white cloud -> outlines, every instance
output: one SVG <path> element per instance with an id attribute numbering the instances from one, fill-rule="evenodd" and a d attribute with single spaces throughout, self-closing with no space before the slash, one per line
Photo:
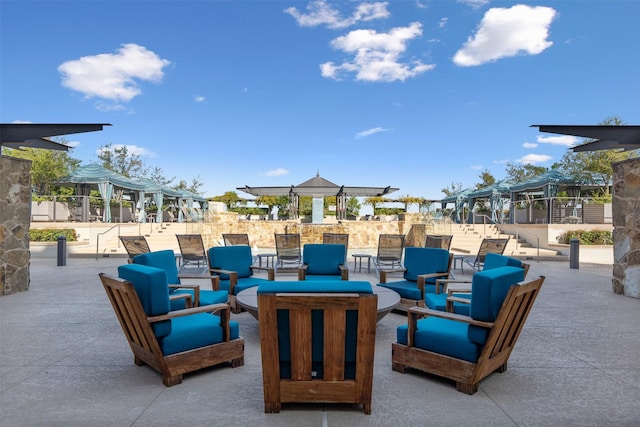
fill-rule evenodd
<path id="1" fill-rule="evenodd" d="M 67 141 L 65 145 L 66 145 L 71 148 L 76 148 L 81 145 L 81 142 L 79 141 Z"/>
<path id="2" fill-rule="evenodd" d="M 339 80 L 342 74 L 349 73 L 356 73 L 356 80 L 376 82 L 380 81 L 389 82 L 397 80 L 403 81 L 408 78 L 414 77 L 436 67 L 432 64 L 424 64 L 418 60 L 407 63 L 399 62 L 400 55 L 407 49 L 407 43 L 411 40 L 422 35 L 422 28 L 420 23 L 415 22 L 406 27 L 397 27 L 392 29 L 387 33 L 378 33 L 374 30 L 355 30 L 335 39 L 331 42 L 331 46 L 346 53 L 355 55 L 353 61 L 348 61 L 336 66 L 332 61 L 320 65 L 323 77 Z"/>
<path id="3" fill-rule="evenodd" d="M 528 164 L 534 165 L 540 163 L 544 163 L 552 159 L 552 157 L 548 155 L 540 154 L 529 154 L 517 160 L 519 163 Z"/>
<path id="4" fill-rule="evenodd" d="M 30 124 L 34 122 L 29 121 L 19 120 L 15 120 L 10 123 L 15 124 Z"/>
<path id="5" fill-rule="evenodd" d="M 289 14 L 295 18 L 299 26 L 304 27 L 312 27 L 325 25 L 329 28 L 334 29 L 346 28 L 361 21 L 365 22 L 388 17 L 390 14 L 386 9 L 388 2 L 360 3 L 349 17 L 341 17 L 340 11 L 328 4 L 323 0 L 311 1 L 307 6 L 308 14 L 300 13 L 296 7 L 289 7 L 283 11 Z"/>
<path id="6" fill-rule="evenodd" d="M 538 147 L 538 144 L 536 143 L 525 142 L 524 144 L 523 142 L 523 147 L 526 148 L 530 148 L 530 149 Z"/>
<path id="7" fill-rule="evenodd" d="M 482 170 L 483 168 L 483 166 L 481 165 L 472 165 L 471 164 L 470 169 L 475 170 Z"/>
<path id="8" fill-rule="evenodd" d="M 265 176 L 270 177 L 271 177 L 287 175 L 289 173 L 286 169 L 282 168 L 278 168 L 276 169 L 270 170 L 262 174 Z"/>
<path id="9" fill-rule="evenodd" d="M 510 8 L 491 8 L 485 14 L 474 36 L 469 38 L 460 50 L 454 55 L 453 62 L 459 66 L 476 66 L 503 58 L 524 54 L 535 55 L 542 52 L 554 43 L 546 40 L 549 34 L 549 27 L 555 16 L 556 11 L 548 7 L 532 7 L 524 5 L 517 5 Z"/>
<path id="10" fill-rule="evenodd" d="M 194 96 L 194 101 L 197 103 L 201 103 L 205 101 L 206 100 L 204 96 L 203 96 L 198 95 Z"/>
<path id="11" fill-rule="evenodd" d="M 389 131 L 389 129 L 384 128 L 380 127 L 376 127 L 370 129 L 359 132 L 355 135 L 355 138 L 358 139 L 372 135 L 377 133 Z"/>
<path id="12" fill-rule="evenodd" d="M 457 3 L 462 3 L 467 5 L 473 8 L 474 9 L 478 9 L 485 5 L 489 3 L 489 0 L 457 0 Z"/>
<path id="13" fill-rule="evenodd" d="M 156 153 L 143 147 L 135 145 L 111 144 L 111 150 L 121 149 L 126 147 L 128 155 L 132 155 L 151 157 L 157 157 Z M 101 148 L 95 151 L 98 154 L 105 150 Z"/>
<path id="14" fill-rule="evenodd" d="M 568 147 L 573 147 L 579 142 L 579 138 L 574 136 L 566 135 L 560 136 L 547 136 L 549 137 L 541 136 L 537 136 L 537 141 L 540 143 L 565 146 Z"/>
<path id="15" fill-rule="evenodd" d="M 448 23 L 448 19 L 447 17 L 440 19 L 438 26 L 440 27 L 438 28 L 442 28 L 446 27 L 447 23 Z"/>
<path id="16" fill-rule="evenodd" d="M 65 62 L 59 66 L 58 70 L 62 76 L 62 85 L 73 90 L 80 92 L 87 98 L 95 97 L 117 102 L 127 102 L 142 93 L 139 85 L 139 81 L 150 81 L 158 84 L 164 76 L 162 69 L 171 63 L 167 60 L 161 59 L 158 55 L 142 46 L 130 43 L 124 45 L 114 53 L 100 54 L 93 56 L 85 56 L 78 59 Z"/>

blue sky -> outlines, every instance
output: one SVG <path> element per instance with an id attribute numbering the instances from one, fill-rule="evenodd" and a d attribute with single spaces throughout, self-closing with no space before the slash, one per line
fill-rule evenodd
<path id="1" fill-rule="evenodd" d="M 198 176 L 205 196 L 214 196 L 244 186 L 290 186 L 319 175 L 338 185 L 399 187 L 394 196 L 410 195 L 438 199 L 444 196 L 440 190 L 454 182 L 469 186 L 477 184 L 481 171 L 487 169 L 498 179 L 504 178 L 506 161 L 549 166 L 581 139 L 539 133 L 531 124 L 597 124 L 609 116 L 618 116 L 628 124 L 640 124 L 640 1 L 542 1 L 522 3 L 481 0 L 360 2 L 298 1 L 1 1 L 0 6 L 0 123 L 112 123 L 103 131 L 66 137 L 75 147 L 70 154 L 86 164 L 97 160 L 96 152 L 103 144 L 123 145 L 142 155 L 147 165 L 161 167 L 166 176 L 189 181 Z"/>

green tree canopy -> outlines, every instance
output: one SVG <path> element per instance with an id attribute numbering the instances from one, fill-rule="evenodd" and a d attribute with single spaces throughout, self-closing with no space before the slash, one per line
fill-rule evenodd
<path id="1" fill-rule="evenodd" d="M 511 162 L 507 162 L 506 167 L 506 171 L 507 177 L 511 179 L 515 182 L 522 182 L 530 179 L 540 175 L 548 171 L 548 168 L 540 166 L 536 166 L 531 164 L 521 164 L 519 165 Z"/>
<path id="2" fill-rule="evenodd" d="M 448 197 L 460 192 L 463 188 L 462 183 L 458 182 L 453 182 L 453 180 L 449 187 L 442 188 L 441 191 Z"/>

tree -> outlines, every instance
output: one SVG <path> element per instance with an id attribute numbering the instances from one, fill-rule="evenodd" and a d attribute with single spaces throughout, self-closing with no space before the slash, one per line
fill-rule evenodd
<path id="1" fill-rule="evenodd" d="M 597 185 L 602 195 L 609 196 L 610 192 L 609 190 L 613 179 L 613 172 L 612 163 L 622 161 L 638 155 L 638 150 L 623 151 L 615 150 L 603 150 L 579 152 L 568 150 L 564 155 L 561 161 L 563 169 L 570 175 L 579 181 L 586 182 Z M 619 126 L 624 124 L 620 118 L 614 116 L 606 119 L 598 124 L 602 125 Z M 584 140 L 583 143 L 588 143 L 594 140 Z"/>
<path id="2" fill-rule="evenodd" d="M 530 179 L 536 176 L 538 176 L 548 171 L 548 168 L 540 166 L 536 166 L 531 164 L 526 164 L 518 165 L 507 161 L 506 167 L 506 171 L 507 177 L 511 179 L 515 182 L 522 182 Z"/>
<path id="3" fill-rule="evenodd" d="M 375 216 L 376 212 L 376 209 L 378 204 L 380 204 L 384 203 L 388 201 L 386 198 L 379 196 L 372 196 L 374 197 L 369 197 L 364 200 L 364 204 L 367 205 L 371 205 L 373 209 L 373 213 Z"/>
<path id="4" fill-rule="evenodd" d="M 115 146 L 110 143 L 100 147 L 98 151 L 98 157 L 101 161 L 104 168 L 115 172 L 130 178 L 143 177 L 147 172 L 143 161 L 140 155 L 131 153 L 126 146 Z"/>
<path id="5" fill-rule="evenodd" d="M 451 185 L 448 187 L 442 188 L 441 191 L 447 196 L 451 196 L 458 193 L 462 191 L 463 187 L 462 188 L 462 183 L 458 182 L 454 182 L 452 181 Z"/>
<path id="6" fill-rule="evenodd" d="M 175 177 L 169 178 L 166 177 L 162 169 L 156 166 L 152 168 L 148 175 L 149 179 L 158 183 L 161 185 L 165 186 L 169 186 L 175 179 Z"/>
<path id="7" fill-rule="evenodd" d="M 408 210 L 408 205 L 413 203 L 418 204 L 419 204 L 423 203 L 424 199 L 422 197 L 418 197 L 405 195 L 397 199 L 397 201 L 403 203 L 404 205 L 404 211 L 407 212 Z"/>
<path id="8" fill-rule="evenodd" d="M 223 194 L 224 195 L 212 197 L 210 200 L 217 202 L 223 202 L 227 208 L 227 210 L 231 211 L 239 205 L 246 205 L 246 201 L 240 198 L 236 192 L 232 191 L 228 191 Z"/>
<path id="9" fill-rule="evenodd" d="M 278 205 L 278 197 L 276 196 L 263 195 L 261 196 L 256 197 L 255 202 L 258 205 L 264 205 L 268 206 L 268 214 L 270 217 L 274 206 Z"/>
<path id="10" fill-rule="evenodd" d="M 72 173 L 80 165 L 80 160 L 70 157 L 68 153 L 63 151 L 52 150 L 33 148 L 25 148 L 20 150 L 4 148 L 3 153 L 8 156 L 29 160 L 32 162 L 31 169 L 31 177 L 33 189 L 37 194 L 42 195 L 57 194 L 53 187 L 57 187 L 55 182 Z M 55 141 L 64 145 L 67 142 L 63 137 Z M 70 191 L 61 191 L 66 195 Z"/>
<path id="11" fill-rule="evenodd" d="M 357 217 L 359 213 L 361 206 L 357 198 L 353 196 L 346 200 L 346 213 L 348 216 L 352 216 Z"/>
<path id="12" fill-rule="evenodd" d="M 475 187 L 476 191 L 482 188 L 488 187 L 495 184 L 496 180 L 495 178 L 488 169 L 484 169 L 479 176 L 481 180 L 481 182 L 477 183 Z"/>

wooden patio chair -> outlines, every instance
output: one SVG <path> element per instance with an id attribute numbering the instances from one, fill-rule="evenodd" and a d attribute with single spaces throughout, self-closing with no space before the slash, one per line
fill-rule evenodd
<path id="1" fill-rule="evenodd" d="M 272 282 L 258 287 L 258 309 L 265 409 L 266 413 L 280 413 L 282 403 L 299 402 L 338 403 L 361 404 L 365 414 L 370 414 L 371 410 L 377 303 L 377 295 L 373 294 L 369 282 Z"/>
<path id="2" fill-rule="evenodd" d="M 441 249 L 450 250 L 451 245 L 453 237 L 453 235 L 435 235 L 427 234 L 426 236 L 425 243 L 424 247 L 439 248 Z"/>
<path id="3" fill-rule="evenodd" d="M 141 236 L 118 236 L 129 256 L 129 263 L 131 263 L 134 257 L 140 254 L 151 252 L 149 245 L 144 236 L 140 235 Z"/>
<path id="4" fill-rule="evenodd" d="M 522 275 L 522 269 L 514 267 L 503 267 L 496 269 L 475 273 L 474 278 L 470 316 L 467 316 L 419 307 L 410 308 L 408 312 L 408 324 L 398 327 L 398 342 L 392 344 L 392 369 L 403 374 L 408 367 L 456 381 L 457 390 L 472 395 L 478 390 L 479 382 L 493 372 L 506 372 L 508 360 L 544 280 L 543 276 L 526 284 L 518 285 L 517 281 Z"/>
<path id="5" fill-rule="evenodd" d="M 478 271 L 481 270 L 485 260 L 486 255 L 489 253 L 503 254 L 505 250 L 510 238 L 484 238 L 481 242 L 478 252 L 475 256 L 463 258 L 463 262 L 471 266 L 474 270 Z"/>
<path id="6" fill-rule="evenodd" d="M 183 374 L 224 363 L 230 363 L 232 368 L 244 365 L 244 340 L 239 335 L 238 323 L 230 320 L 230 310 L 228 304 L 218 304 L 173 311 L 169 311 L 169 293 L 166 276 L 163 270 L 135 264 L 127 264 L 119 268 L 127 270 L 134 280 L 130 281 L 114 277 L 101 273 L 99 276 L 132 351 L 134 356 L 134 363 L 139 366 L 146 364 L 162 374 L 164 385 L 168 387 L 182 383 Z"/>

